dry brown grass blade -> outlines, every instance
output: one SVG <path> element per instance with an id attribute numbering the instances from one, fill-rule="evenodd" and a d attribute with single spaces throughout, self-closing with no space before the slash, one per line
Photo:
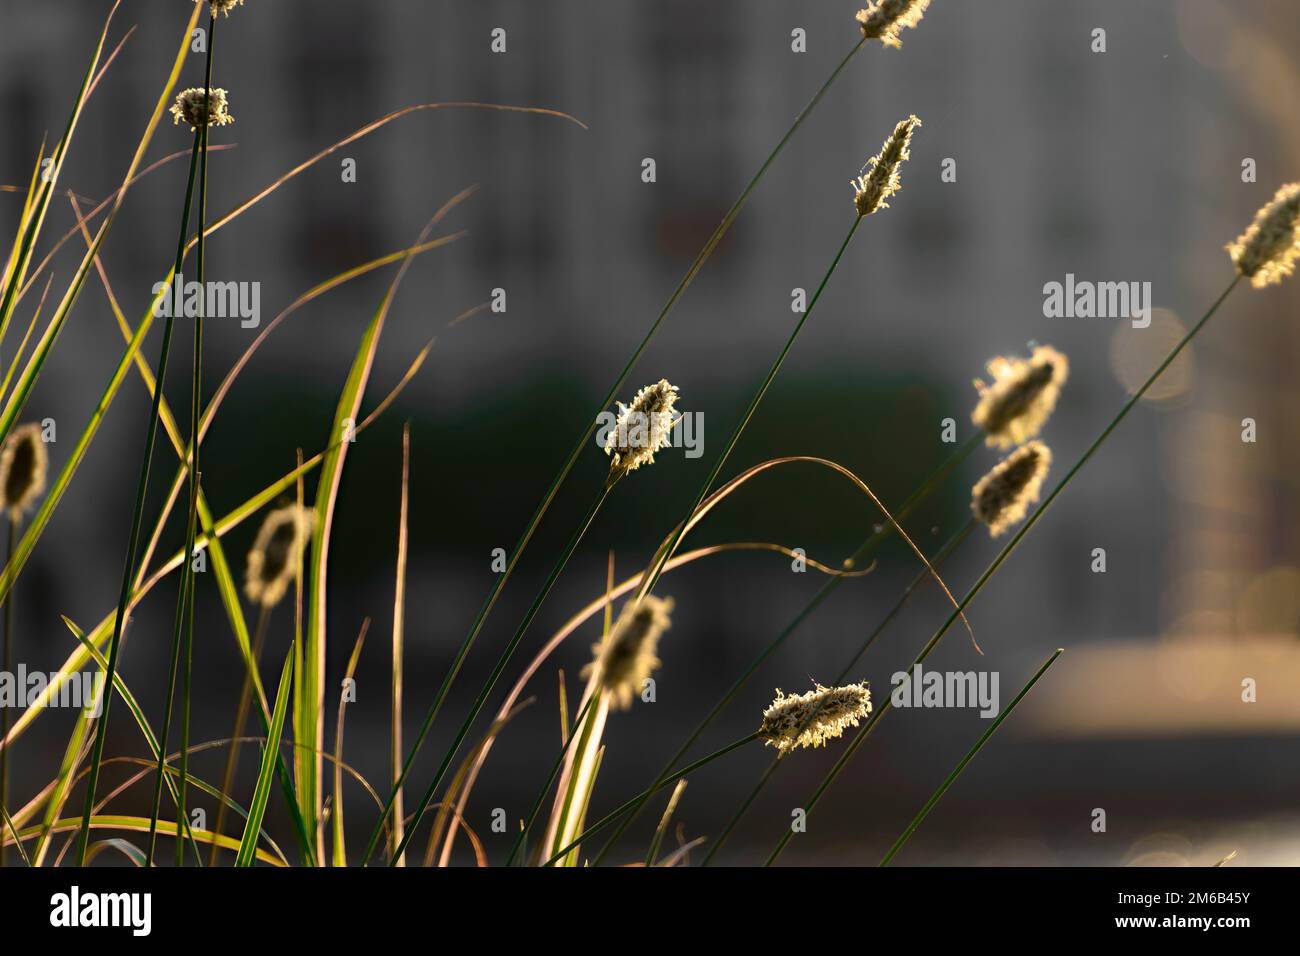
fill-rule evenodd
<path id="1" fill-rule="evenodd" d="M 510 711 L 503 717 L 493 723 L 471 753 L 467 755 L 458 768 L 448 788 L 433 825 L 425 860 L 425 867 L 432 866 L 436 848 L 449 818 L 453 813 L 457 819 L 464 819 L 460 809 L 452 810 L 453 801 L 464 782 L 473 759 L 502 729 L 522 711 L 535 702 L 535 698 L 529 698 Z"/>
<path id="2" fill-rule="evenodd" d="M 657 865 L 662 868 L 670 868 L 685 860 L 691 851 L 697 847 L 702 845 L 706 842 L 706 838 L 700 837 L 683 844 L 676 850 Z"/>
<path id="3" fill-rule="evenodd" d="M 408 544 L 409 489 L 410 471 L 410 424 L 409 419 L 403 426 L 401 483 L 391 654 L 390 764 L 391 778 L 396 783 L 399 779 L 403 754 L 402 737 L 402 714 L 404 613 Z M 394 825 L 390 852 L 394 852 L 402 840 L 404 812 L 402 787 L 398 786 L 393 796 L 393 815 Z M 404 867 L 406 858 L 404 853 L 394 866 Z"/>
<path id="4" fill-rule="evenodd" d="M 89 101 L 100 81 L 137 28 L 136 24 L 132 25 L 114 48 L 92 79 L 87 89 L 86 100 Z M 115 3 L 114 12 L 120 3 Z"/>
<path id="5" fill-rule="evenodd" d="M 565 678 L 565 671 L 560 667 L 557 671 L 558 683 L 558 701 L 561 733 L 559 743 L 564 746 L 570 735 L 568 715 L 567 690 Z"/>
<path id="6" fill-rule="evenodd" d="M 278 189 L 286 182 L 343 147 L 356 141 L 397 119 L 418 111 L 445 109 L 476 109 L 544 115 L 569 120 L 584 129 L 589 128 L 570 114 L 561 111 L 542 108 L 464 101 L 419 104 L 395 111 L 367 124 L 348 136 L 310 158 L 284 174 L 256 195 L 209 224 L 205 231 L 205 236 L 213 233 L 250 207 Z M 197 242 L 197 238 L 192 238 L 186 247 L 187 251 Z"/>
<path id="7" fill-rule="evenodd" d="M 347 683 L 354 680 L 355 670 L 371 622 L 369 616 L 364 620 L 347 665 L 344 681 L 344 688 L 341 693 L 336 723 L 335 755 L 333 779 L 333 808 L 331 814 L 333 833 L 333 858 L 335 867 L 346 867 L 346 851 L 343 804 L 343 787 L 342 762 L 346 709 L 348 698 Z"/>
<path id="8" fill-rule="evenodd" d="M 97 203 L 67 189 L 67 194 L 93 207 L 83 216 L 78 215 L 74 224 L 56 242 L 34 270 L 19 292 L 17 302 L 21 300 L 37 277 L 50 263 L 59 250 L 84 226 L 104 211 L 129 189 L 146 176 L 167 164 L 181 158 L 188 158 L 192 151 L 189 147 L 163 157 L 146 167 L 103 200 Z M 228 145 L 213 145 L 209 147 L 209 154 L 237 148 L 233 143 Z"/>
<path id="9" fill-rule="evenodd" d="M 648 857 L 650 867 L 655 865 L 658 852 L 687 784 L 687 779 L 683 778 L 678 781 L 673 790 L 654 835 Z"/>
<path id="10" fill-rule="evenodd" d="M 867 484 L 849 469 L 831 460 L 813 456 L 784 456 L 762 462 L 748 469 L 729 481 L 706 499 L 691 517 L 684 532 L 678 537 L 677 532 L 679 525 L 667 536 L 656 553 L 656 558 L 674 539 L 679 544 L 704 515 L 739 487 L 762 472 L 780 465 L 799 462 L 816 464 L 836 472 L 847 478 L 872 501 L 924 565 L 958 613 L 969 634 L 973 646 L 978 653 L 983 653 L 977 642 L 972 628 L 960 604 L 924 553 L 913 541 Z"/>

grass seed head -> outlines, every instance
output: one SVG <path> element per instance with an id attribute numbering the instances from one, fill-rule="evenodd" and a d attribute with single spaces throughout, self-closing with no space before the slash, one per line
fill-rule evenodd
<path id="1" fill-rule="evenodd" d="M 48 469 L 48 454 L 42 436 L 42 426 L 37 423 L 29 423 L 13 430 L 5 442 L 0 454 L 0 505 L 9 512 L 12 520 L 22 515 L 45 489 Z"/>
<path id="2" fill-rule="evenodd" d="M 271 511 L 263 521 L 247 559 L 245 591 L 250 600 L 267 608 L 274 606 L 283 598 L 296 571 L 307 540 L 314 525 L 315 513 L 294 504 Z"/>
<path id="3" fill-rule="evenodd" d="M 176 125 L 183 120 L 194 132 L 204 126 L 219 126 L 234 123 L 234 118 L 228 113 L 227 91 L 221 88 L 211 88 L 207 111 L 205 108 L 205 92 L 203 88 L 189 88 L 178 93 L 174 103 L 169 110 Z"/>
<path id="4" fill-rule="evenodd" d="M 670 434 L 674 423 L 674 407 L 679 395 L 678 389 L 665 379 L 640 389 L 629 406 L 618 402 L 619 412 L 613 427 L 606 438 L 604 450 L 611 458 L 611 479 L 617 479 L 645 464 L 653 463 L 655 453 L 671 444 Z"/>
<path id="5" fill-rule="evenodd" d="M 1038 346 L 1028 359 L 1016 357 L 996 357 L 987 364 L 988 373 L 994 378 L 990 387 L 976 381 L 981 397 L 972 414 L 972 421 L 987 433 L 987 444 L 1005 449 L 1021 444 L 1038 435 L 1055 408 L 1061 388 L 1068 378 L 1069 364 L 1065 355 L 1049 346 Z"/>
<path id="6" fill-rule="evenodd" d="M 799 748 L 821 746 L 827 741 L 841 736 L 846 728 L 859 725 L 859 720 L 871 712 L 870 690 L 864 682 L 829 689 L 817 683 L 815 689 L 801 695 L 786 695 L 778 688 L 776 698 L 764 712 L 759 734 L 767 744 L 777 748 L 782 755 Z"/>
<path id="7" fill-rule="evenodd" d="M 1052 459 L 1050 450 L 1042 442 L 1032 441 L 1016 449 L 976 483 L 972 490 L 972 510 L 976 518 L 987 525 L 991 536 L 997 537 L 1025 518 L 1029 506 L 1037 502 Z"/>
<path id="8" fill-rule="evenodd" d="M 910 157 L 909 146 L 914 130 L 922 125 L 920 120 L 913 114 L 898 123 L 878 154 L 868 161 L 869 171 L 850 182 L 855 191 L 854 203 L 859 216 L 863 217 L 890 205 L 885 200 L 898 192 L 901 187 L 899 168 Z"/>
<path id="9" fill-rule="evenodd" d="M 1258 211 L 1252 223 L 1240 237 L 1226 247 L 1238 273 L 1251 280 L 1253 286 L 1257 288 L 1280 282 L 1294 272 L 1296 259 L 1300 256 L 1300 182 L 1285 185 L 1278 189 L 1272 200 Z"/>
<path id="10" fill-rule="evenodd" d="M 900 47 L 899 32 L 905 28 L 916 28 L 931 0 L 873 0 L 866 9 L 861 10 L 855 15 L 865 39 L 879 39 L 885 46 Z"/>
<path id="11" fill-rule="evenodd" d="M 221 13 L 227 16 L 234 7 L 243 5 L 244 0 L 207 0 L 212 16 L 216 16 L 217 13 Z M 204 0 L 195 0 L 196 3 L 200 3 Z"/>
<path id="12" fill-rule="evenodd" d="M 606 638 L 592 647 L 595 658 L 581 671 L 584 677 L 595 674 L 601 687 L 612 696 L 615 708 L 626 710 L 641 691 L 643 682 L 662 662 L 656 657 L 658 640 L 671 625 L 670 616 L 674 606 L 673 599 L 647 595 L 638 603 L 628 602 Z"/>

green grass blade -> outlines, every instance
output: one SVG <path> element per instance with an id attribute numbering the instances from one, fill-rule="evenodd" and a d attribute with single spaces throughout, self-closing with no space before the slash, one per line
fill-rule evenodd
<path id="1" fill-rule="evenodd" d="M 96 815 L 91 817 L 90 830 L 109 829 L 146 833 L 150 825 L 149 818 L 125 815 Z M 216 843 L 223 848 L 234 850 L 240 848 L 241 843 L 228 836 L 207 831 L 197 831 L 196 838 L 200 843 Z M 55 833 L 77 831 L 83 826 L 80 816 L 58 820 L 52 829 Z M 266 850 L 256 849 L 256 859 L 280 868 L 286 864 Z M 176 836 L 178 826 L 172 821 L 158 821 L 159 832 L 166 836 Z M 19 837 L 22 841 L 37 837 L 41 827 L 33 826 L 20 831 Z"/>
<path id="2" fill-rule="evenodd" d="M 201 462 L 200 415 L 202 396 L 202 341 L 206 304 L 204 300 L 194 319 L 191 397 L 189 476 L 190 503 L 187 520 L 184 552 L 187 560 L 183 566 L 174 639 L 181 661 L 180 816 L 185 816 L 191 711 L 194 611 L 198 580 L 193 567 L 194 544 L 196 535 L 198 501 L 200 496 L 199 471 Z M 199 181 L 196 268 L 198 285 L 205 289 L 205 231 L 207 214 L 209 126 L 205 125 L 200 131 Z M 210 111 L 217 11 L 209 5 L 210 13 L 204 87 L 204 116 Z M 175 849 L 177 866 L 183 864 L 183 846 L 178 840 Z M 182 630 L 185 648 L 181 651 Z M 155 799 L 155 814 L 159 805 Z"/>
<path id="3" fill-rule="evenodd" d="M 386 319 L 398 289 L 413 259 L 405 257 L 361 338 L 333 418 L 330 434 L 332 443 L 324 456 L 317 492 L 309 568 L 311 584 L 303 669 L 295 686 L 294 737 L 299 743 L 307 743 L 313 751 L 299 751 L 294 758 L 301 813 L 311 832 L 317 833 L 317 856 L 323 856 L 323 835 L 319 829 L 323 741 L 323 689 L 325 662 L 327 566 L 333 515 L 349 445 Z M 435 214 L 418 240 L 423 243 L 439 218 Z"/>
<path id="4" fill-rule="evenodd" d="M 0 852 L 3 852 L 6 834 L 17 837 L 19 831 L 14 825 L 7 809 L 0 803 Z M 25 865 L 31 869 L 32 862 L 20 840 L 15 839 L 15 845 Z"/>
<path id="5" fill-rule="evenodd" d="M 244 833 L 237 854 L 236 867 L 246 867 L 253 865 L 258 837 L 270 792 L 271 778 L 276 771 L 277 757 L 294 676 L 293 666 L 294 648 L 290 647 L 283 666 L 272 719 L 265 744 L 253 798 L 250 802 Z"/>
<path id="6" fill-rule="evenodd" d="M 45 828 L 38 839 L 33 856 L 34 865 L 39 866 L 43 864 L 49 845 L 50 829 L 63 811 L 70 796 L 77 765 L 86 754 L 88 735 L 95 719 L 91 712 L 93 709 L 88 701 L 81 711 L 68 742 L 56 780 L 55 786 L 50 795 L 43 821 Z"/>
<path id="7" fill-rule="evenodd" d="M 155 759 L 160 761 L 163 753 L 160 743 L 137 701 L 119 674 L 115 673 L 111 676 L 113 688 L 121 698 L 134 718 Z M 94 658 L 103 673 L 107 673 L 108 665 L 104 657 L 90 642 L 82 630 L 66 616 L 62 620 L 78 641 Z M 106 693 L 107 687 L 100 690 L 100 707 L 103 714 L 107 713 L 109 700 L 112 695 Z M 168 778 L 168 788 L 173 801 L 179 808 L 179 795 L 174 783 Z M 195 839 L 190 831 L 189 821 L 182 816 L 186 835 L 193 846 Z M 195 845 L 194 852 L 197 859 L 198 853 Z"/>

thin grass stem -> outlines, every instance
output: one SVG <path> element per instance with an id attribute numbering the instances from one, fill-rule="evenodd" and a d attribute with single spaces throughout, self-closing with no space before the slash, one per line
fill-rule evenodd
<path id="1" fill-rule="evenodd" d="M 9 774 L 8 769 L 8 748 L 6 743 L 10 722 L 9 707 L 0 707 L 0 809 L 7 808 Z M 4 600 L 3 625 L 3 673 L 8 674 L 13 673 L 12 656 L 13 608 L 13 591 Z M 7 541 L 8 539 L 6 563 L 12 559 L 16 543 L 18 518 L 12 510 L 9 515 Z M 4 868 L 7 851 L 0 843 L 0 868 Z"/>
<path id="2" fill-rule="evenodd" d="M 118 605 L 109 646 L 105 685 L 111 688 L 116 672 L 123 630 L 137 564 L 144 505 L 160 417 L 159 413 L 174 324 L 176 303 L 172 301 L 166 318 L 157 369 L 156 381 L 137 485 L 137 489 Z M 84 867 L 89 838 L 91 819 L 106 736 L 112 697 L 111 693 L 105 696 L 102 715 L 97 725 L 90 763 L 90 772 L 77 844 L 76 864 Z M 173 274 L 180 274 L 185 249 L 200 143 L 196 135 L 192 151 Z"/>
<path id="3" fill-rule="evenodd" d="M 193 602 L 195 589 L 194 546 L 199 489 L 197 481 L 198 453 L 197 443 L 200 382 L 202 324 L 207 296 L 201 296 L 194 322 L 190 448 L 189 453 L 189 503 L 182 563 L 174 619 L 171 664 L 152 811 L 146 865 L 153 866 L 165 755 L 169 738 L 178 672 L 181 685 L 181 723 L 180 760 L 177 802 L 177 820 L 186 818 L 189 723 L 192 674 Z M 204 234 L 206 214 L 208 118 L 209 112 L 216 15 L 214 11 L 210 18 L 205 70 L 204 124 L 194 132 L 199 155 L 199 215 L 196 266 L 199 289 L 205 288 Z M 175 850 L 177 867 L 184 863 L 184 843 L 178 830 Z M 161 374 L 155 389 L 159 395 L 162 390 Z"/>
<path id="4" fill-rule="evenodd" d="M 564 743 L 545 782 L 539 792 L 525 823 L 517 837 L 505 864 L 507 868 L 511 866 L 526 841 L 527 835 L 560 771 L 571 745 L 578 734 L 574 732 L 567 735 Z M 574 731 L 580 725 L 596 698 L 596 694 L 588 695 L 574 722 Z"/>
<path id="5" fill-rule="evenodd" d="M 246 670 L 237 707 L 234 729 L 229 747 L 227 751 L 214 832 L 224 832 L 223 826 L 227 808 L 226 801 L 233 785 L 233 780 L 238 761 L 240 742 L 251 704 L 253 687 L 251 670 Z M 269 618 L 269 607 L 261 604 L 252 645 L 253 668 L 257 666 L 263 646 Z M 213 846 L 208 865 L 216 865 L 220 847 Z"/>
<path id="6" fill-rule="evenodd" d="M 185 552 L 189 566 L 184 618 L 184 642 L 181 711 L 180 770 L 179 789 L 181 814 L 186 813 L 187 773 L 188 769 L 195 604 L 198 578 L 193 566 L 200 491 L 200 428 L 203 330 L 207 300 L 204 294 L 194 321 L 190 432 L 189 479 L 190 501 L 185 544 Z M 199 183 L 199 217 L 197 233 L 196 262 L 197 280 L 201 289 L 206 289 L 205 246 L 209 126 L 206 122 L 200 132 L 202 138 L 200 156 Z M 211 10 L 205 72 L 204 117 L 209 116 L 215 39 L 216 11 Z M 183 844 L 178 835 L 176 847 L 178 865 L 183 861 Z"/>
<path id="7" fill-rule="evenodd" d="M 970 750 L 945 779 L 895 842 L 880 863 L 881 867 L 887 866 L 966 767 L 974 758 L 1009 715 L 1063 652 L 1063 648 L 1058 648 L 1043 664 L 1016 696 L 998 716 Z"/>

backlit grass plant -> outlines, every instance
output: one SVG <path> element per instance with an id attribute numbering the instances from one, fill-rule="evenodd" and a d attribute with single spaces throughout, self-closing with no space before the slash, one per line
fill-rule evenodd
<path id="1" fill-rule="evenodd" d="M 442 224 L 473 192 L 466 188 L 437 209 L 411 245 L 324 278 L 268 322 L 209 396 L 204 396 L 204 320 L 156 297 L 134 325 L 123 313 L 100 255 L 123 203 L 150 171 L 189 155 L 176 247 L 159 284 L 165 290 L 191 259 L 200 284 L 207 274 L 208 238 L 336 150 L 417 111 L 456 108 L 524 113 L 583 124 L 556 109 L 469 102 L 420 104 L 384 115 L 310 157 L 214 219 L 207 208 L 211 129 L 229 126 L 233 93 L 213 85 L 216 23 L 243 7 L 243 0 L 205 0 L 187 8 L 175 51 L 118 190 L 85 213 L 73 194 L 74 226 L 37 260 L 52 198 L 83 112 L 118 51 L 106 52 L 113 11 L 100 33 L 65 127 L 47 157 L 43 145 L 27 182 L 0 288 L 0 345 L 21 329 L 18 310 L 33 287 L 45 289 L 0 381 L 0 504 L 8 516 L 9 546 L 0 586 L 4 612 L 4 669 L 11 669 L 12 608 L 16 587 L 128 376 L 138 376 L 150 397 L 117 603 L 88 629 L 65 616 L 66 661 L 19 718 L 0 727 L 0 866 L 10 846 L 24 865 L 86 864 L 113 852 L 140 866 L 157 865 L 157 837 L 174 839 L 177 865 L 448 865 L 467 844 L 477 864 L 573 866 L 611 861 L 667 866 L 689 863 L 698 840 L 664 852 L 669 822 L 689 816 L 686 777 L 743 748 L 769 747 L 770 763 L 708 843 L 700 862 L 710 863 L 778 769 L 826 746 L 835 762 L 800 806 L 810 815 L 892 705 L 848 677 L 921 587 L 932 581 L 953 609 L 912 661 L 916 672 L 964 610 L 1173 360 L 1213 317 L 1243 278 L 1260 288 L 1291 276 L 1300 253 L 1300 183 L 1283 186 L 1227 250 L 1236 276 L 1045 497 L 1052 455 L 1041 437 L 1064 394 L 1070 362 L 1051 345 L 990 361 L 970 415 L 975 432 L 891 511 L 862 477 L 838 462 L 808 454 L 763 460 L 724 480 L 723 473 L 749 427 L 865 220 L 907 200 L 904 183 L 921 120 L 902 117 L 851 184 L 853 209 L 814 292 L 748 399 L 680 518 L 655 529 L 639 574 L 616 582 L 612 554 L 605 589 L 536 651 L 486 728 L 479 719 L 554 588 L 612 494 L 648 488 L 663 477 L 647 467 L 668 450 L 681 419 L 679 388 L 660 377 L 617 405 L 613 427 L 598 447 L 590 438 L 672 312 L 786 146 L 856 54 L 870 42 L 893 48 L 930 13 L 928 0 L 876 0 L 857 15 L 858 38 L 744 186 L 615 376 L 530 516 L 435 688 L 409 685 L 403 666 L 409 511 L 411 429 L 404 429 L 393 615 L 388 773 L 376 786 L 347 761 L 345 716 L 363 703 L 330 692 L 329 649 L 343 639 L 330 603 L 329 566 L 342 484 L 354 439 L 384 414 L 427 361 L 433 341 L 410 359 L 405 374 L 376 402 L 370 388 L 385 327 L 396 317 L 402 280 L 423 256 L 461 238 Z M 796 556 L 827 579 L 821 589 L 758 653 L 645 787 L 593 821 L 605 791 L 599 771 L 607 748 L 627 746 L 615 714 L 642 705 L 653 682 L 683 666 L 669 633 L 677 607 L 657 592 L 665 575 L 738 550 Z M 299 450 L 258 492 L 224 513 L 213 510 L 202 484 L 203 441 L 217 413 L 266 340 L 291 315 L 353 279 L 394 266 L 382 297 L 364 324 L 332 414 L 322 416 L 312 455 Z M 916 575 L 888 612 L 855 642 L 835 679 L 754 710 L 751 732 L 695 760 L 691 748 L 836 588 L 871 571 L 868 559 L 895 534 L 915 555 Z M 468 801 L 495 741 L 529 704 L 520 696 L 554 651 L 598 614 L 604 619 L 574 708 L 561 675 L 561 736 L 527 813 L 516 815 L 509 854 L 487 847 L 467 818 Z M 687 540 L 717 505 L 776 468 L 844 482 L 885 519 L 835 565 L 771 541 L 736 541 L 684 549 Z M 87 422 L 52 475 L 41 428 L 28 405 L 93 268 L 122 336 L 123 350 Z M 519 561 L 579 460 L 604 453 L 607 467 L 586 493 L 589 504 L 459 720 L 439 724 L 453 687 Z M 35 794 L 13 795 L 8 785 L 11 748 L 83 669 L 103 678 L 103 706 L 80 710 L 53 779 Z M 195 627 L 231 636 L 241 686 L 228 739 L 191 742 Z M 170 662 L 162 719 L 145 712 L 121 668 L 132 613 L 162 585 L 175 582 L 171 644 L 152 634 L 133 634 L 132 651 Z M 984 443 L 1003 455 L 970 489 L 971 515 L 939 548 L 922 550 L 902 525 Z M 981 525 L 1006 543 L 960 601 L 937 570 Z M 163 394 L 177 319 L 194 321 L 188 428 Z M 953 782 L 1056 659 L 1054 654 L 1033 675 L 920 810 L 881 862 L 890 863 Z M 86 248 L 42 325 L 54 252 L 79 235 Z M 159 430 L 177 459 L 158 515 L 146 515 Z M 145 756 L 108 754 L 110 705 L 126 711 Z M 644 853 L 625 842 L 642 808 L 666 790 L 670 795 Z M 207 10 L 202 86 L 180 88 L 194 29 Z M 145 168 L 142 160 L 159 126 L 193 136 L 187 147 Z M 293 606 L 276 631 L 286 635 L 268 673 L 261 668 L 273 608 Z M 261 520 L 242 567 L 225 549 L 230 531 Z M 354 786 L 366 791 L 374 812 L 348 795 L 347 810 L 369 837 L 349 848 L 343 795 Z M 199 581 L 215 590 L 225 621 L 195 618 Z M 224 759 L 221 780 L 205 780 L 191 768 L 190 757 L 208 750 Z M 150 814 L 125 815 L 119 805 L 142 783 L 153 784 Z M 427 703 L 413 739 L 403 738 L 403 702 L 413 693 Z M 169 519 L 184 500 L 182 546 L 168 553 L 162 542 Z M 258 746 L 252 787 L 239 780 L 239 755 L 245 742 Z M 446 745 L 435 764 L 415 769 L 436 724 Z M 216 803 L 213 828 L 191 825 L 192 799 Z M 370 619 L 352 641 L 344 679 L 354 677 Z M 141 351 L 157 317 L 163 320 L 154 364 Z M 788 828 L 766 859 L 775 863 L 792 837 Z M 417 780 L 420 796 L 408 814 L 405 793 Z M 121 783 L 103 769 L 120 766 L 133 774 Z M 326 740 L 329 707 L 335 707 L 332 749 Z M 213 573 L 196 573 L 201 554 Z M 870 228 L 890 230 L 888 215 Z"/>

